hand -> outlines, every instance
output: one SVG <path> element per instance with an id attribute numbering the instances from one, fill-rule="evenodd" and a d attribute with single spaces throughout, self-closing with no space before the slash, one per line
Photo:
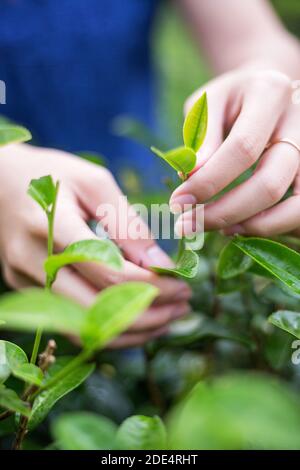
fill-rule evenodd
<path id="1" fill-rule="evenodd" d="M 22 144 L 8 146 L 0 150 L 0 253 L 4 277 L 8 285 L 16 289 L 44 284 L 43 262 L 47 256 L 47 220 L 40 208 L 26 193 L 30 179 L 51 174 L 54 180 L 60 180 L 60 185 L 54 231 L 55 251 L 61 251 L 69 244 L 78 240 L 97 238 L 87 225 L 88 220 L 95 218 L 99 204 L 109 203 L 115 206 L 116 214 L 110 225 L 115 225 L 116 221 L 126 230 L 124 213 L 118 213 L 118 200 L 122 193 L 111 175 L 106 169 L 82 160 L 64 152 Z M 125 237 L 125 240 L 116 240 L 121 246 L 126 259 L 122 272 L 115 272 L 103 265 L 92 263 L 84 263 L 62 269 L 53 287 L 54 291 L 70 297 L 84 305 L 92 303 L 98 291 L 110 285 L 126 281 L 145 281 L 153 284 L 160 289 L 160 294 L 155 303 L 128 331 L 114 341 L 112 347 L 121 347 L 138 345 L 164 332 L 170 322 L 188 312 L 189 287 L 183 282 L 173 279 L 160 277 L 146 269 L 151 264 L 169 266 L 171 261 L 152 239 L 133 240 Z M 148 232 L 147 226 L 141 222 L 144 232 Z"/>
<path id="2" fill-rule="evenodd" d="M 290 80 L 284 75 L 275 71 L 262 71 L 241 70 L 224 75 L 205 86 L 208 97 L 209 120 L 208 131 L 205 142 L 198 155 L 198 166 L 189 179 L 176 189 L 171 198 L 170 205 L 205 203 L 205 230 L 223 230 L 227 234 L 241 233 L 268 236 L 291 231 L 300 226 L 300 190 L 299 167 L 300 155 L 298 149 L 287 143 L 275 143 L 265 150 L 269 142 L 275 142 L 281 138 L 288 138 L 300 146 L 299 124 L 300 120 L 300 107 L 292 103 L 292 89 Z M 212 202 L 208 201 L 255 164 L 258 164 L 250 177 Z M 182 215 L 177 221 L 184 226 L 193 226 L 189 219 L 195 217 L 195 210 L 184 214 L 184 223 Z M 294 195 L 283 202 L 279 202 L 291 185 L 294 185 Z M 187 101 L 187 109 L 204 90 L 200 90 Z"/>

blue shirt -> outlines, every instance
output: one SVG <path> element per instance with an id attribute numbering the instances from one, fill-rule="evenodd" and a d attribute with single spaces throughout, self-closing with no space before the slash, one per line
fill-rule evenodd
<path id="1" fill-rule="evenodd" d="M 6 82 L 7 104 L 0 107 L 0 112 L 30 129 L 38 145 L 58 148 L 73 152 L 84 150 L 98 151 L 107 157 L 110 168 L 116 175 L 120 168 L 132 166 L 142 173 L 145 181 L 151 184 L 156 180 L 154 157 L 142 147 L 126 139 L 114 136 L 111 130 L 112 119 L 121 114 L 128 114 L 140 120 L 148 126 L 153 126 L 154 91 L 150 57 L 149 38 L 157 0 L 0 0 L 0 79 Z"/>

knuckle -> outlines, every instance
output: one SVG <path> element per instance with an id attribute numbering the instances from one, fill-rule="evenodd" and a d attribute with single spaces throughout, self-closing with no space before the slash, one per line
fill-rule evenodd
<path id="1" fill-rule="evenodd" d="M 270 202 L 272 203 L 276 202 L 280 200 L 284 194 L 284 192 L 282 188 L 285 187 L 282 182 L 276 179 L 272 179 L 266 180 L 268 179 L 264 179 L 260 182 L 265 191 Z"/>
<path id="2" fill-rule="evenodd" d="M 5 250 L 5 258 L 8 265 L 9 266 L 13 268 L 17 268 L 21 266 L 22 264 L 21 260 L 23 259 L 24 253 L 24 244 L 21 238 L 17 237 L 13 237 L 9 242 Z"/>
<path id="3" fill-rule="evenodd" d="M 16 282 L 13 270 L 6 264 L 5 264 L 2 269 L 2 275 L 5 282 L 9 287 L 15 288 L 17 287 Z"/>
<path id="4" fill-rule="evenodd" d="M 237 151 L 238 155 L 241 155 L 244 163 L 246 159 L 247 165 L 251 166 L 252 165 L 256 162 L 259 152 L 257 141 L 255 138 L 249 135 L 241 134 L 239 134 L 235 136 L 235 140 L 234 144 Z"/>

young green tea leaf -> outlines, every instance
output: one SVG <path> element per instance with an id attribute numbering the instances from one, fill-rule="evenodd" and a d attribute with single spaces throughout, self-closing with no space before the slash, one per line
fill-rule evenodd
<path id="1" fill-rule="evenodd" d="M 44 176 L 38 179 L 31 180 L 27 193 L 40 205 L 45 212 L 48 212 L 50 208 L 53 204 L 55 200 L 57 191 L 55 183 L 54 183 L 52 178 L 49 174 L 48 176 Z"/>
<path id="2" fill-rule="evenodd" d="M 154 147 L 151 147 L 152 152 L 164 160 L 173 168 L 178 172 L 183 174 L 185 176 L 193 170 L 196 164 L 196 160 L 197 158 L 195 152 L 190 148 L 185 147 L 181 147 L 165 152 L 163 152 L 158 149 Z"/>
<path id="3" fill-rule="evenodd" d="M 13 375 L 18 378 L 26 382 L 39 386 L 42 384 L 43 378 L 43 373 L 40 368 L 33 364 L 23 364 L 19 366 L 12 370 Z"/>
<path id="4" fill-rule="evenodd" d="M 283 310 L 275 312 L 269 317 L 269 322 L 281 329 L 300 339 L 300 313 L 291 311 Z"/>
<path id="5" fill-rule="evenodd" d="M 144 310 L 146 310 L 158 293 L 158 289 L 151 285 L 141 282 L 128 282 L 107 288 L 98 295 L 95 302 L 85 315 L 85 321 L 82 328 L 81 337 L 84 344 L 88 349 L 100 348 L 104 346 L 126 329 Z"/>
<path id="6" fill-rule="evenodd" d="M 33 429 L 39 424 L 40 424 L 50 411 L 57 401 L 83 383 L 94 370 L 94 364 L 86 364 L 77 368 L 53 385 L 41 392 L 34 401 L 29 420 L 29 429 Z M 54 369 L 55 372 L 51 373 L 51 367 L 49 370 L 49 379 L 55 378 L 55 373 L 59 370 L 56 365 Z"/>
<path id="7" fill-rule="evenodd" d="M 283 383 L 268 377 L 248 373 L 224 376 L 210 383 L 200 382 L 177 409 L 168 421 L 171 449 L 204 449 L 209 450 L 232 449 L 236 450 L 255 449 L 300 449 L 300 414 L 298 397 Z"/>
<path id="8" fill-rule="evenodd" d="M 93 239 L 89 240 L 84 240 L 76 242 L 70 245 L 61 253 L 48 257 L 44 263 L 45 270 L 50 279 L 54 282 L 58 271 L 63 267 L 69 264 L 88 262 L 97 262 L 106 264 L 109 267 L 115 270 L 121 269 L 122 265 L 122 256 L 117 246 L 111 241 L 107 239 L 105 240 L 100 240 Z"/>
<path id="9" fill-rule="evenodd" d="M 20 413 L 25 416 L 29 416 L 30 412 L 30 410 L 28 406 L 19 398 L 15 391 L 7 388 L 3 385 L 0 385 L 0 407 L 11 411 Z"/>
<path id="10" fill-rule="evenodd" d="M 18 143 L 28 141 L 32 138 L 31 134 L 26 128 L 9 123 L 5 124 L 6 123 L 1 123 L 0 126 L 0 146 L 2 146 L 13 143 Z"/>
<path id="11" fill-rule="evenodd" d="M 244 254 L 241 250 L 234 245 L 235 244 L 231 242 L 225 246 L 221 252 L 218 263 L 217 269 L 217 273 L 220 278 L 225 279 L 229 279 L 239 275 L 243 273 L 248 270 L 253 263 L 252 259 L 248 256 Z"/>
<path id="12" fill-rule="evenodd" d="M 208 115 L 207 96 L 205 92 L 194 104 L 189 111 L 185 119 L 183 127 L 183 138 L 185 146 L 192 148 L 196 152 L 199 150 L 205 138 L 207 129 Z"/>
<path id="13" fill-rule="evenodd" d="M 151 266 L 151 270 L 157 273 L 172 276 L 180 277 L 190 279 L 194 278 L 197 275 L 199 266 L 199 259 L 198 254 L 193 251 L 189 249 L 185 249 L 180 258 L 176 264 L 175 268 L 164 268 L 157 266 Z"/>
<path id="14" fill-rule="evenodd" d="M 10 375 L 16 369 L 24 364 L 28 364 L 28 359 L 26 354 L 20 347 L 13 343 L 4 340 L 0 340 L 0 382 L 4 382 Z"/>
<path id="15" fill-rule="evenodd" d="M 52 433 L 59 446 L 62 450 L 111 450 L 115 449 L 115 438 L 117 427 L 112 421 L 105 417 L 85 412 L 73 412 L 61 416 L 55 420 L 52 426 Z"/>
<path id="16" fill-rule="evenodd" d="M 79 335 L 85 315 L 85 310 L 73 301 L 51 293 L 43 289 L 33 288 L 18 292 L 8 293 L 0 297 L 0 318 L 6 322 L 1 328 L 4 329 L 35 332 L 37 328 L 43 328 L 45 331 L 57 333 L 66 333 Z"/>
<path id="17" fill-rule="evenodd" d="M 122 423 L 117 432 L 117 440 L 120 448 L 126 450 L 156 450 L 165 449 L 167 444 L 166 441 L 166 429 L 161 419 L 157 416 L 152 417 L 140 415 L 136 415 L 128 418 Z"/>
<path id="18" fill-rule="evenodd" d="M 281 281 L 296 293 L 300 293 L 300 255 L 295 251 L 277 242 L 266 239 L 251 237 L 247 238 L 243 237 L 236 237 L 233 241 L 234 245 L 244 252 L 247 255 Z"/>

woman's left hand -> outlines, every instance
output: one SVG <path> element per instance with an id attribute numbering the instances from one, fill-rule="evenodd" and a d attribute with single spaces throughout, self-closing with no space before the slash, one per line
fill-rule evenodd
<path id="1" fill-rule="evenodd" d="M 300 156 L 300 106 L 292 101 L 292 82 L 288 77 L 278 71 L 254 71 L 245 69 L 226 74 L 211 82 L 193 95 L 187 102 L 187 110 L 205 89 L 208 97 L 209 122 L 206 139 L 198 155 L 198 164 L 196 169 L 186 182 L 179 186 L 172 195 L 169 205 L 177 207 L 186 204 L 205 203 L 205 230 L 223 230 L 227 234 L 252 234 L 267 236 L 290 232 L 300 227 L 300 172 L 299 168 Z M 257 164 L 252 174 L 248 179 L 211 202 L 208 201 L 255 164 Z M 187 226 L 192 227 L 189 217 L 195 217 L 195 209 L 178 220 L 177 224 L 183 224 L 183 233 L 188 234 Z M 292 184 L 294 191 L 292 196 L 280 202 Z M 288 139 L 296 144 L 277 142 L 281 139 Z"/>

